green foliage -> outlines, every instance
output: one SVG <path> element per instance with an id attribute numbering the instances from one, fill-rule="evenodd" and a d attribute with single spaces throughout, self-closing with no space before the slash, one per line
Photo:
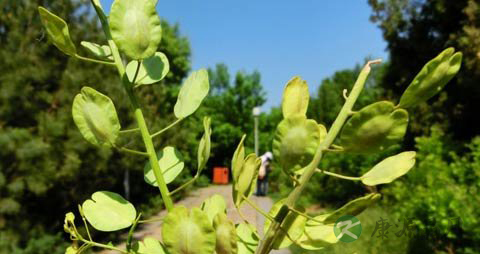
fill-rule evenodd
<path id="1" fill-rule="evenodd" d="M 296 116 L 296 115 L 305 116 L 308 108 L 308 104 L 310 99 L 310 96 L 307 83 L 299 77 L 295 77 L 289 81 L 285 87 L 282 103 L 282 109 L 284 118 L 288 118 Z"/>
<path id="2" fill-rule="evenodd" d="M 479 206 L 478 197 L 473 194 L 478 192 L 480 180 L 479 168 L 480 162 L 480 138 L 474 138 L 466 147 L 466 151 L 461 154 L 452 151 L 451 145 L 444 140 L 444 133 L 436 126 L 430 136 L 416 138 L 417 156 L 418 164 L 402 181 L 398 181 L 388 187 L 385 191 L 395 216 L 402 218 L 412 218 L 417 228 L 418 237 L 411 239 L 411 248 L 422 249 L 428 251 L 452 249 L 459 253 L 466 253 L 479 248 L 480 232 L 478 228 L 478 214 Z"/>
<path id="3" fill-rule="evenodd" d="M 288 214 L 282 223 L 281 226 L 284 230 L 276 236 L 273 242 L 273 249 L 280 249 L 285 248 L 289 246 L 293 243 L 292 240 L 295 241 L 299 239 L 302 235 L 305 229 L 305 226 L 307 219 L 303 216 L 293 212 Z M 280 200 L 273 205 L 269 212 L 270 218 L 276 218 L 285 204 L 285 200 Z M 267 218 L 264 225 L 264 232 L 268 232 L 267 231 L 272 223 Z M 301 206 L 297 206 L 295 209 L 296 211 L 305 212 L 305 208 Z"/>
<path id="4" fill-rule="evenodd" d="M 399 98 L 415 77 L 424 64 L 447 47 L 453 47 L 463 53 L 463 62 L 461 70 L 445 89 L 427 102 L 420 103 L 415 109 L 415 114 L 411 119 L 410 130 L 414 135 L 407 135 L 407 144 L 413 147 L 414 143 L 413 136 L 428 135 L 430 127 L 435 124 L 440 125 L 445 132 L 454 134 L 454 138 L 461 142 L 469 140 L 480 133 L 479 129 L 475 127 L 478 114 L 477 110 L 480 106 L 480 59 L 477 54 L 480 50 L 480 43 L 478 39 L 480 30 L 480 10 L 478 1 L 472 0 L 461 0 L 451 1 L 447 0 L 425 1 L 409 0 L 405 1 L 393 0 L 369 0 L 372 10 L 371 20 L 380 26 L 387 44 L 390 62 L 380 85 L 384 90 L 383 96 L 393 99 Z"/>
<path id="5" fill-rule="evenodd" d="M 390 183 L 397 178 L 404 175 L 415 165 L 415 156 L 416 154 L 413 150 L 408 152 L 403 152 L 394 156 L 391 156 L 383 160 L 377 164 L 369 171 L 362 176 L 361 180 L 365 185 L 372 186 L 380 184 Z"/>
<path id="6" fill-rule="evenodd" d="M 234 202 L 237 207 L 240 207 L 244 200 L 249 198 L 253 193 L 255 189 L 256 185 L 256 180 L 258 176 L 258 171 L 261 165 L 261 159 L 254 154 L 250 154 L 245 157 L 245 151 L 243 143 L 245 138 L 245 134 L 241 140 L 233 156 L 232 163 L 232 194 Z"/>
<path id="7" fill-rule="evenodd" d="M 133 248 L 136 254 L 153 254 L 151 253 L 160 254 L 165 254 L 166 252 L 164 248 L 160 242 L 153 238 L 147 237 L 141 242 L 137 242 L 135 246 Z"/>
<path id="8" fill-rule="evenodd" d="M 183 84 L 178 96 L 178 99 L 174 109 L 175 116 L 180 119 L 184 118 L 190 115 L 196 111 L 205 97 L 209 91 L 209 83 L 208 74 L 207 70 L 204 69 L 191 73 L 190 75 Z"/>

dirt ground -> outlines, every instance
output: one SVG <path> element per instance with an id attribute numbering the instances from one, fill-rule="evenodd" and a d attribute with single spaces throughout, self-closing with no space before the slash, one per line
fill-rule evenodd
<path id="1" fill-rule="evenodd" d="M 235 223 L 239 223 L 243 221 L 236 210 L 233 203 L 231 185 L 213 185 L 208 187 L 195 190 L 189 193 L 187 197 L 175 204 L 178 205 L 183 205 L 189 208 L 197 206 L 198 208 L 206 198 L 216 194 L 222 195 L 224 197 L 227 204 L 227 216 Z M 139 225 L 133 237 L 138 240 L 147 237 L 152 237 L 161 240 L 161 230 L 162 222 L 161 221 Z M 243 204 L 241 211 L 250 223 L 257 226 L 258 232 L 262 237 L 265 218 L 247 204 Z M 271 199 L 267 197 L 262 197 L 252 196 L 251 200 L 255 202 L 261 209 L 268 212 L 270 209 L 273 203 Z M 156 215 L 148 219 L 163 218 L 167 213 L 163 210 Z M 279 254 L 288 254 L 291 252 L 287 250 L 280 250 L 278 251 L 273 251 L 270 253 Z M 112 254 L 117 252 L 111 251 L 103 251 L 102 254 Z"/>

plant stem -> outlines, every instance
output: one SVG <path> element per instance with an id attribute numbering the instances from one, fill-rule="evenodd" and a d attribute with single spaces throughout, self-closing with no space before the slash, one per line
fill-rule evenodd
<path id="1" fill-rule="evenodd" d="M 111 65 L 115 66 L 115 63 L 113 62 L 104 61 L 90 58 L 81 56 L 77 54 L 75 56 L 76 58 L 84 61 L 96 63 L 108 65 Z"/>
<path id="2" fill-rule="evenodd" d="M 328 175 L 343 179 L 355 181 L 357 181 L 361 180 L 361 177 L 356 177 L 346 176 L 338 174 L 331 172 L 318 169 L 316 169 L 316 172 L 322 173 Z"/>
<path id="3" fill-rule="evenodd" d="M 305 189 L 306 185 L 315 172 L 317 167 L 320 162 L 324 152 L 334 141 L 348 118 L 357 99 L 364 87 L 366 80 L 371 69 L 370 65 L 375 64 L 380 62 L 380 60 L 375 60 L 373 61 L 369 61 L 364 67 L 360 73 L 355 83 L 340 112 L 331 127 L 325 139 L 318 147 L 311 163 L 306 167 L 304 172 L 299 180 L 300 184 L 295 187 L 288 197 L 285 204 L 289 207 L 294 207 L 304 189 Z M 280 230 L 280 226 L 288 214 L 287 212 L 283 218 L 277 218 L 270 226 L 256 251 L 256 254 L 268 254 L 272 248 L 273 241 L 276 237 Z"/>
<path id="4" fill-rule="evenodd" d="M 244 200 L 253 208 L 258 212 L 264 216 L 264 217 L 273 222 L 274 220 L 274 218 L 272 217 L 264 211 L 261 209 L 255 204 L 253 202 L 243 195 L 242 196 L 243 200 Z"/>
<path id="5" fill-rule="evenodd" d="M 183 118 L 179 118 L 181 119 L 178 119 L 174 122 L 169 125 L 161 130 L 151 135 L 151 138 L 155 138 L 154 137 L 159 135 L 171 128 L 183 120 Z"/>
<path id="6" fill-rule="evenodd" d="M 198 175 L 195 175 L 194 177 L 176 189 L 170 192 L 170 196 L 171 196 L 177 193 L 181 190 L 185 188 L 191 184 L 198 179 Z"/>
<path id="7" fill-rule="evenodd" d="M 137 155 L 148 156 L 150 155 L 148 153 L 135 150 L 126 148 L 124 147 L 117 147 L 115 146 L 116 149 L 120 151 L 129 153 Z"/>
<path id="8" fill-rule="evenodd" d="M 128 253 L 131 249 L 131 246 L 133 237 L 133 233 L 138 223 L 141 216 L 141 213 L 139 213 L 139 214 L 134 222 L 131 227 L 128 234 L 126 244 L 127 251 Z"/>
<path id="9" fill-rule="evenodd" d="M 136 132 L 140 130 L 139 128 L 132 128 L 134 129 L 121 130 L 120 133 L 123 134 L 132 132 Z"/>
<path id="10" fill-rule="evenodd" d="M 107 18 L 102 9 L 100 2 L 97 0 L 91 0 L 99 17 L 114 59 L 120 78 L 131 103 L 137 123 L 139 129 L 148 154 L 150 163 L 152 167 L 162 198 L 168 211 L 173 210 L 173 202 L 169 194 L 169 191 L 158 163 L 158 160 L 154 146 L 139 103 L 137 98 L 133 91 L 132 86 L 125 74 L 125 68 L 118 49 L 112 38 L 109 27 Z"/>

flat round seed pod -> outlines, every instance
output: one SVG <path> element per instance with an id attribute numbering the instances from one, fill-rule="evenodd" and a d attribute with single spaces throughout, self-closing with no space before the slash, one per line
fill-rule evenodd
<path id="1" fill-rule="evenodd" d="M 121 128 L 115 107 L 110 98 L 103 94 L 89 87 L 83 87 L 80 94 L 76 95 L 73 102 L 72 110 L 72 114 L 74 121 L 84 138 L 89 142 L 95 145 L 101 145 L 110 146 L 114 145 Z"/>
<path id="2" fill-rule="evenodd" d="M 109 20 L 111 34 L 114 41 L 122 52 L 123 52 L 129 57 L 135 60 L 144 59 L 154 55 L 161 40 L 162 31 L 160 19 L 155 9 L 156 1 L 148 0 L 115 0 L 112 5 Z"/>
<path id="3" fill-rule="evenodd" d="M 188 213 L 187 208 L 182 206 L 178 206 L 168 213 L 164 220 L 162 228 L 162 232 L 163 242 L 169 254 L 209 254 L 214 253 L 216 245 L 216 233 L 206 213 L 195 207 Z"/>
<path id="4" fill-rule="evenodd" d="M 340 136 L 340 144 L 344 147 L 345 151 L 355 153 L 373 153 L 381 151 L 402 140 L 405 134 L 408 122 L 408 112 L 403 109 L 395 109 L 393 103 L 386 101 L 381 101 L 369 105 L 363 108 L 352 116 L 343 127 Z"/>
<path id="5" fill-rule="evenodd" d="M 296 116 L 282 120 L 277 127 L 277 128 L 273 142 L 273 148 L 274 158 L 279 161 L 280 164 L 285 171 L 290 174 L 295 171 L 301 169 L 310 163 L 321 141 L 322 132 L 325 131 L 313 120 L 307 119 L 302 116 Z"/>

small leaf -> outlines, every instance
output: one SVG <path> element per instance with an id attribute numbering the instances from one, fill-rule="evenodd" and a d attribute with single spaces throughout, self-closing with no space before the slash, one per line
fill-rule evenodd
<path id="1" fill-rule="evenodd" d="M 256 155 L 252 153 L 246 157 L 243 164 L 241 168 L 237 168 L 238 172 L 233 173 L 238 177 L 234 182 L 233 189 L 233 199 L 236 206 L 238 207 L 244 202 L 243 196 L 248 199 L 252 195 L 254 191 L 256 186 L 256 182 L 258 175 L 259 169 L 261 165 L 261 159 L 256 156 Z"/>
<path id="2" fill-rule="evenodd" d="M 215 230 L 216 234 L 216 254 L 237 254 L 237 239 L 236 230 L 234 225 L 232 221 L 230 221 L 224 213 L 218 213 L 213 221 L 213 226 Z"/>
<path id="3" fill-rule="evenodd" d="M 201 206 L 201 208 L 207 215 L 211 223 L 217 214 L 222 213 L 226 213 L 226 204 L 224 199 L 223 196 L 222 196 L 218 194 L 214 194 L 214 195 L 204 200 Z"/>
<path id="4" fill-rule="evenodd" d="M 157 51 L 154 55 L 143 60 L 137 75 L 135 83 L 137 84 L 146 85 L 152 84 L 160 81 L 168 74 L 169 70 L 169 62 L 165 54 Z M 135 76 L 137 69 L 139 61 L 133 60 L 127 65 L 126 69 L 126 73 L 128 78 L 131 83 Z"/>
<path id="5" fill-rule="evenodd" d="M 393 103 L 386 101 L 383 101 L 374 103 L 363 108 L 349 119 L 343 128 L 340 137 L 340 143 L 346 151 L 354 153 L 372 153 L 381 151 L 402 140 L 405 134 L 408 122 L 408 112 L 403 109 L 395 109 Z"/>
<path id="6" fill-rule="evenodd" d="M 76 47 L 72 41 L 70 37 L 68 26 L 64 20 L 42 7 L 38 8 L 40 15 L 41 21 L 50 39 L 55 46 L 60 50 L 66 54 L 72 56 L 76 56 Z"/>
<path id="7" fill-rule="evenodd" d="M 198 108 L 203 100 L 207 95 L 209 91 L 209 82 L 208 73 L 206 69 L 201 69 L 201 70 L 193 72 L 185 81 L 182 86 L 178 96 L 177 101 L 174 107 L 174 113 L 176 117 L 180 119 L 188 116 L 194 113 Z"/>
<path id="8" fill-rule="evenodd" d="M 106 191 L 98 191 L 93 194 L 91 199 L 85 201 L 82 206 L 83 211 L 88 222 L 97 230 L 107 232 L 114 231 L 126 228 L 132 225 L 136 217 L 136 211 L 133 205 L 118 194 Z"/>
<path id="9" fill-rule="evenodd" d="M 400 99 L 399 107 L 405 108 L 414 106 L 429 99 L 439 92 L 458 72 L 461 66 L 462 56 L 461 52 L 453 53 L 455 52 L 454 48 L 447 48 L 437 56 L 428 62 L 415 77 Z"/>
<path id="10" fill-rule="evenodd" d="M 114 41 L 123 52 L 129 57 L 135 60 L 144 59 L 154 55 L 161 40 L 162 31 L 160 19 L 155 9 L 156 1 L 148 0 L 115 0 L 112 5 L 109 20 L 111 34 Z"/>
<path id="11" fill-rule="evenodd" d="M 78 253 L 78 249 L 74 246 L 70 246 L 66 249 L 65 254 L 76 254 Z"/>
<path id="12" fill-rule="evenodd" d="M 184 168 L 184 158 L 178 150 L 171 146 L 167 146 L 161 151 L 159 151 L 157 155 L 159 160 L 158 162 L 164 178 L 166 184 L 170 183 L 181 173 Z M 149 161 L 144 168 L 144 178 L 147 183 L 153 186 L 158 186 L 153 170 Z"/>
<path id="13" fill-rule="evenodd" d="M 306 224 L 305 229 L 301 237 L 297 241 L 303 249 L 310 250 L 319 250 L 330 245 L 339 242 L 334 232 L 334 224 L 324 224 L 313 220 L 308 220 Z M 321 219 L 321 217 L 314 217 L 315 220 Z"/>
<path id="14" fill-rule="evenodd" d="M 241 172 L 241 168 L 243 165 L 245 157 L 244 141 L 246 137 L 244 133 L 241 140 L 236 149 L 232 158 L 232 172 L 233 178 L 232 178 L 234 186 L 239 176 L 240 175 L 237 174 Z"/>
<path id="15" fill-rule="evenodd" d="M 308 108 L 309 100 L 310 95 L 309 94 L 308 86 L 305 80 L 302 80 L 300 77 L 296 76 L 289 81 L 286 86 L 283 94 L 282 109 L 283 114 L 284 118 L 288 118 L 296 116 L 305 116 Z"/>
<path id="16" fill-rule="evenodd" d="M 182 206 L 179 206 L 170 211 L 165 218 L 163 223 L 162 230 L 163 241 L 168 252 L 174 254 L 210 254 L 215 251 L 216 243 L 216 234 L 214 229 L 208 218 L 206 213 L 197 208 L 192 208 L 189 215 L 186 208 Z"/>
<path id="17" fill-rule="evenodd" d="M 83 87 L 80 94 L 75 96 L 72 109 L 72 113 L 74 121 L 84 138 L 89 142 L 98 146 L 103 145 L 111 147 L 115 142 L 119 134 L 121 128 L 115 107 L 110 98 L 90 87 Z"/>
<path id="18" fill-rule="evenodd" d="M 153 238 L 150 237 L 146 237 L 143 241 L 144 242 L 137 242 L 133 247 L 134 252 L 135 250 L 135 254 L 166 254 L 166 252 L 164 248 L 161 243 L 157 240 Z"/>
<path id="19" fill-rule="evenodd" d="M 289 246 L 293 243 L 285 233 L 286 230 L 289 236 L 295 241 L 301 237 L 304 231 L 305 224 L 306 222 L 306 218 L 298 214 L 290 211 L 283 221 L 281 227 L 284 229 L 278 233 L 274 240 L 273 245 L 273 249 L 281 249 Z M 280 200 L 274 204 L 268 214 L 272 217 L 275 218 L 284 204 L 286 200 Z M 271 224 L 270 220 L 266 219 L 264 226 L 264 232 L 267 232 Z M 305 208 L 298 206 L 294 209 L 301 212 L 305 212 Z"/>
<path id="20" fill-rule="evenodd" d="M 341 216 L 346 215 L 350 215 L 355 216 L 359 214 L 379 200 L 381 195 L 377 193 L 372 193 L 362 197 L 361 197 L 349 202 L 342 207 L 331 213 L 319 216 L 318 218 L 324 222 L 322 223 L 328 224 L 335 223 Z"/>
<path id="21" fill-rule="evenodd" d="M 205 168 L 206 165 L 210 156 L 211 148 L 211 140 L 210 142 L 211 130 L 212 132 L 210 125 L 211 121 L 210 117 L 204 117 L 203 121 L 204 129 L 204 133 L 199 143 L 199 146 L 197 154 L 197 159 L 198 163 L 197 170 L 197 175 L 200 175 L 201 171 Z"/>
<path id="22" fill-rule="evenodd" d="M 112 60 L 113 60 L 110 47 L 106 45 L 100 45 L 95 43 L 84 41 L 83 42 L 82 40 L 81 45 L 87 49 L 94 55 L 100 58 L 106 58 Z"/>
<path id="23" fill-rule="evenodd" d="M 386 158 L 376 165 L 369 171 L 361 177 L 362 182 L 367 185 L 372 186 L 380 184 L 385 184 L 391 182 L 397 178 L 402 176 L 408 172 L 415 164 L 415 160 L 416 152 L 412 151 L 408 151 L 410 152 L 405 152 Z"/>
<path id="24" fill-rule="evenodd" d="M 309 120 L 302 116 L 296 116 L 294 117 L 286 118 L 279 123 L 273 141 L 273 148 L 274 158 L 277 158 L 284 171 L 289 174 L 301 169 L 310 163 L 321 141 L 322 132 L 327 131 L 320 127 L 314 120 Z"/>
<path id="25" fill-rule="evenodd" d="M 236 224 L 237 243 L 238 253 L 241 254 L 250 254 L 254 253 L 257 247 L 259 242 L 259 238 L 257 236 L 256 232 L 253 231 L 252 228 L 247 225 L 247 224 L 242 223 L 237 225 Z"/>

